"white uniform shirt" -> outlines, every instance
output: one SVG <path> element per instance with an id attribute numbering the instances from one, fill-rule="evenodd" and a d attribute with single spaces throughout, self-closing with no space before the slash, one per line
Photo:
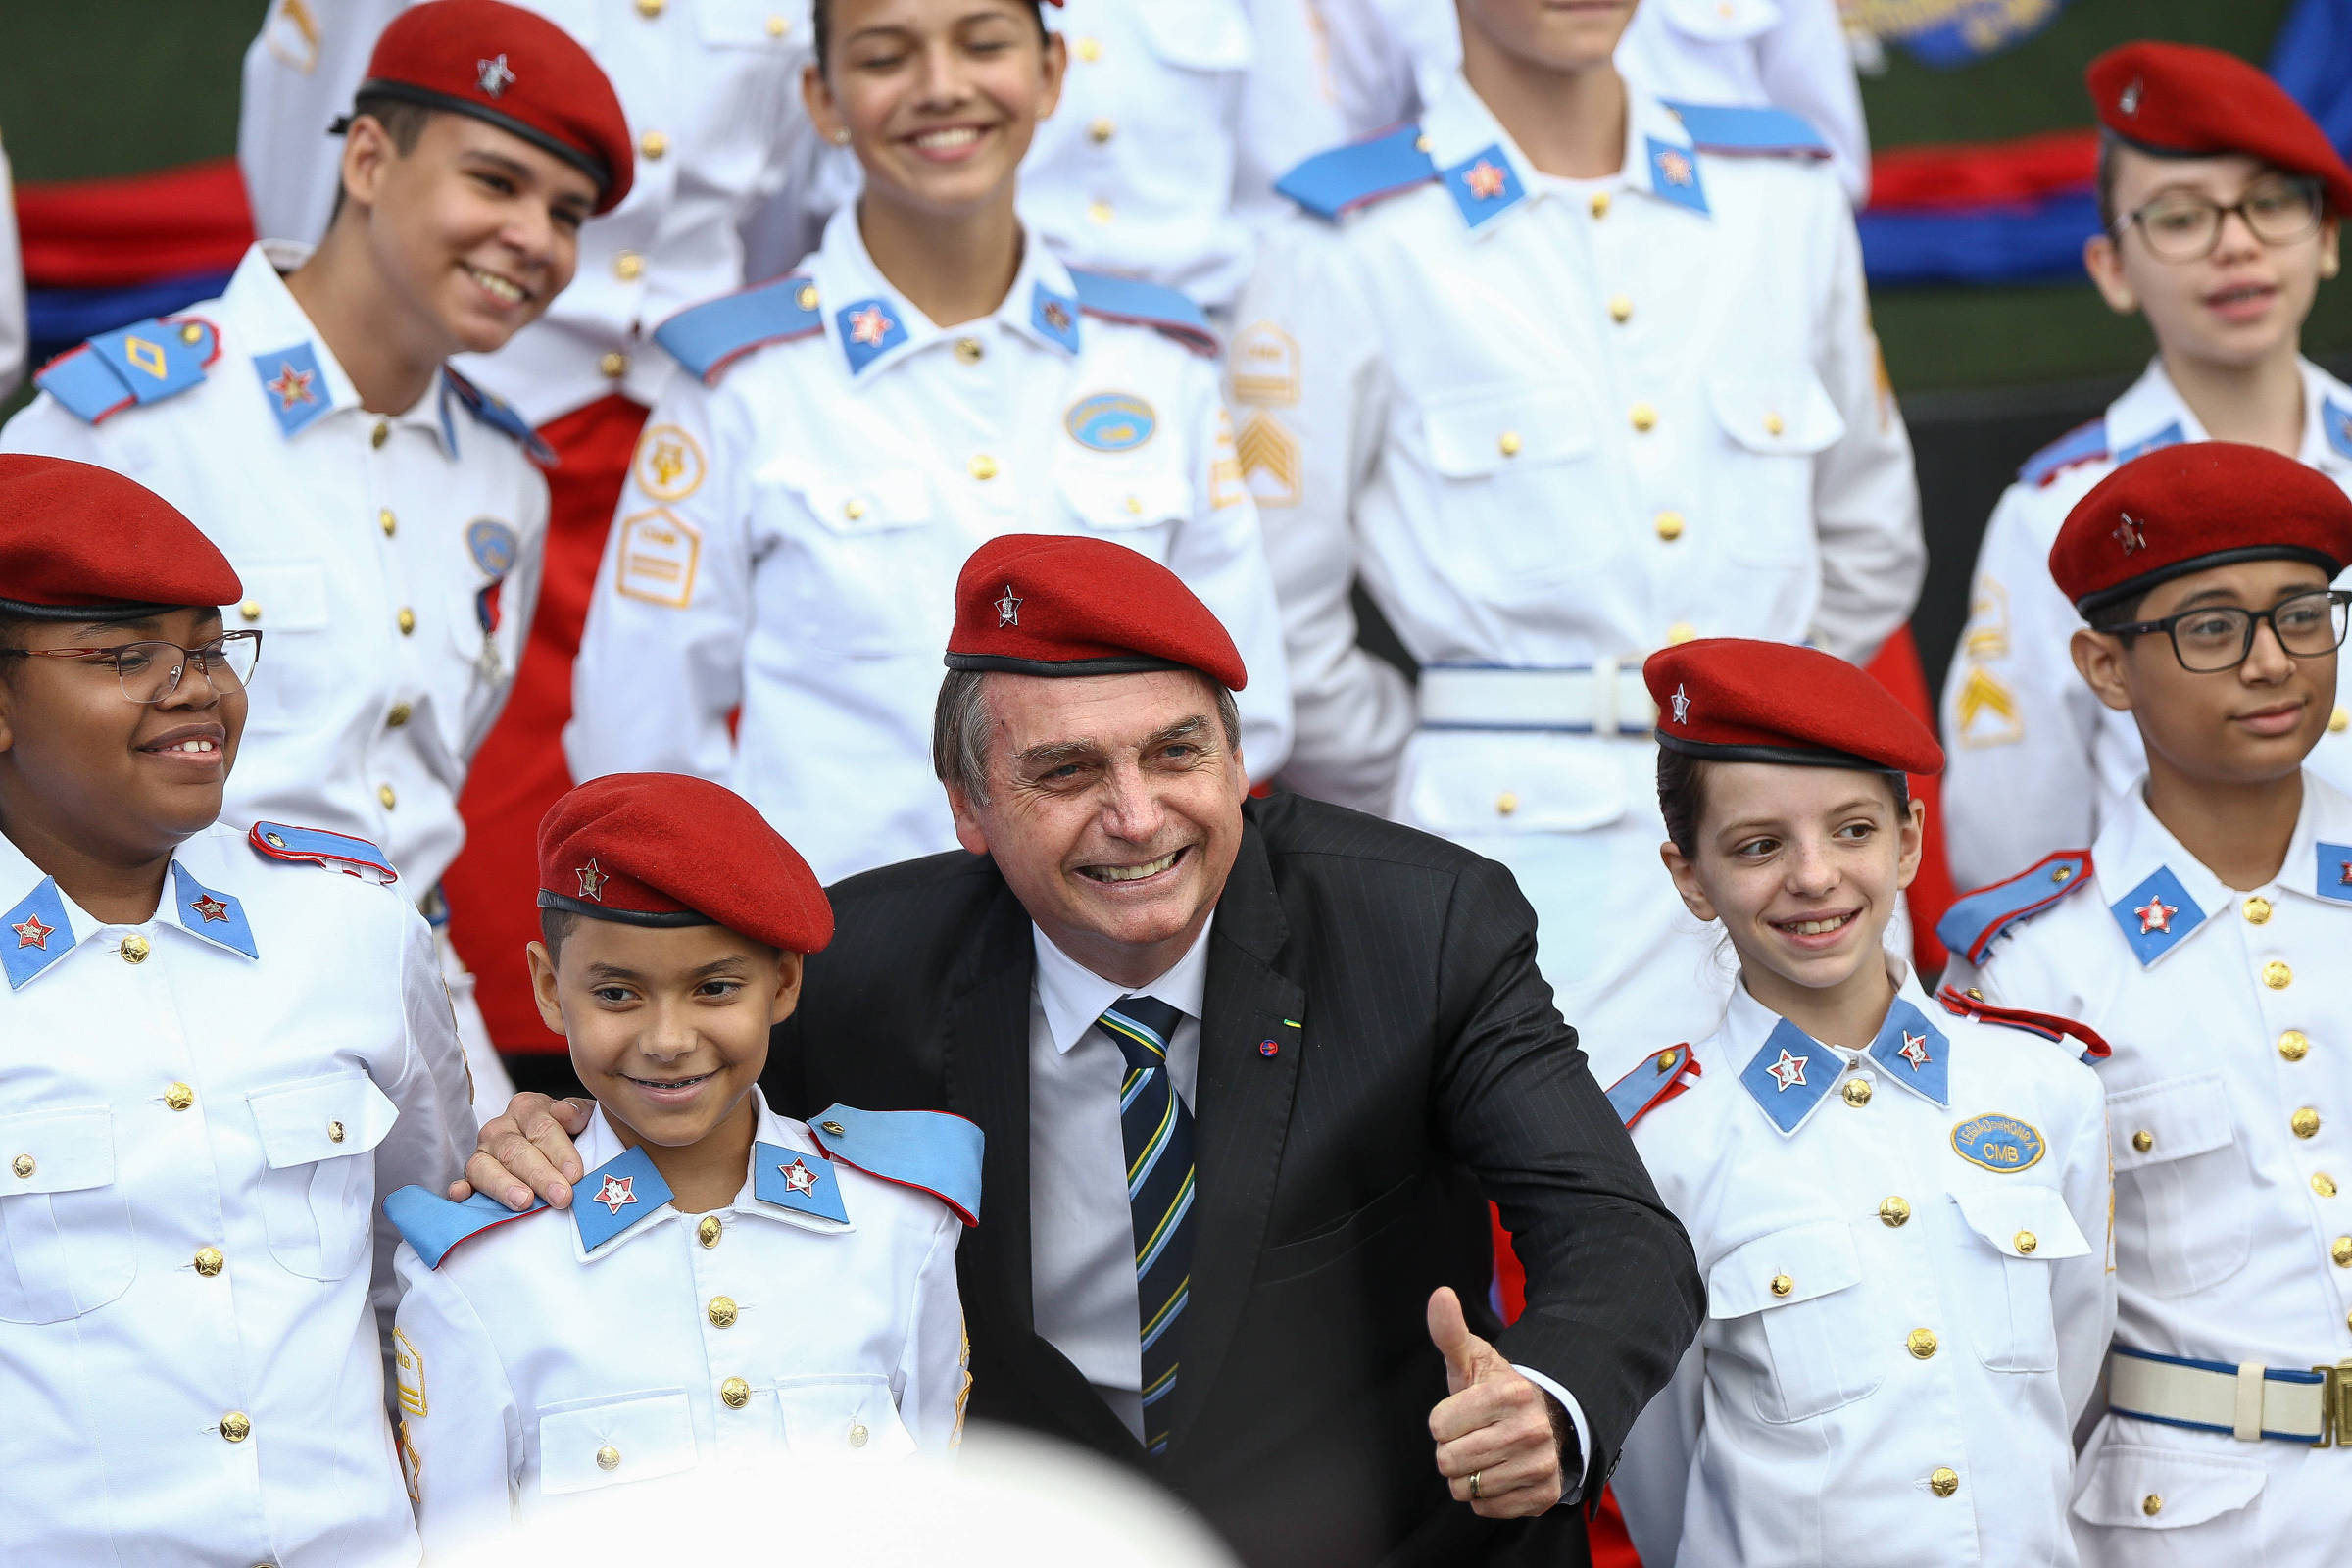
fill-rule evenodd
<path id="1" fill-rule="evenodd" d="M 758 1469 L 793 1462 L 869 1461 L 947 1451 L 958 1442 L 968 1376 L 955 1255 L 963 1222 L 938 1199 L 825 1158 L 806 1124 L 774 1115 L 760 1100 L 753 1167 L 731 1206 L 701 1216 L 650 1199 L 645 1160 L 618 1207 L 599 1206 L 597 1172 L 627 1151 L 600 1108 L 576 1145 L 586 1172 L 571 1212 L 541 1208 L 460 1243 L 432 1269 L 404 1242 L 397 1256 L 403 1294 L 393 1343 L 403 1450 L 426 1548 L 437 1551 L 562 1510 L 625 1504 L 627 1484 L 698 1468 Z M 815 1178 L 808 1212 L 762 1198 L 764 1163 L 796 1163 Z M 589 1248 L 576 1215 L 614 1231 Z"/>
<path id="2" fill-rule="evenodd" d="M 996 315 L 945 330 L 931 324 L 875 270 L 846 207 L 803 269 L 825 318 L 821 331 L 753 349 L 726 366 L 710 388 L 682 374 L 647 423 L 597 580 L 575 669 L 574 716 L 564 744 L 575 778 L 636 770 L 681 771 L 727 783 L 790 836 L 823 880 L 955 847 L 952 819 L 930 765 L 930 732 L 959 569 L 975 547 L 1007 531 L 1089 534 L 1126 544 L 1171 567 L 1219 617 L 1242 652 L 1250 680 L 1238 698 L 1250 772 L 1269 777 L 1289 751 L 1289 701 L 1280 625 L 1253 508 L 1235 471 L 1231 436 L 1213 364 L 1153 329 L 1078 314 L 1068 273 L 1045 246 L 1033 243 Z"/>
<path id="3" fill-rule="evenodd" d="M 2100 1065 L 2113 1132 L 2119 1345 L 2159 1354 L 2305 1371 L 2352 1357 L 2352 801 L 2306 770 L 2304 803 L 2283 866 L 2273 882 L 2248 894 L 2229 889 L 2180 846 L 2132 789 L 2093 844 L 2091 883 L 1997 937 L 1976 975 L 1958 955 L 1946 982 L 1979 988 L 1991 1003 L 2075 1016 L 2106 1038 L 2114 1054 Z M 2086 1563 L 2144 1563 L 2177 1552 L 2179 1559 L 2292 1567 L 2340 1561 L 2352 1509 L 2339 1453 L 2279 1441 L 2253 1442 L 2110 1415 L 2086 1451 L 2075 1509 Z"/>
<path id="4" fill-rule="evenodd" d="M 637 149 L 633 188 L 620 207 L 582 227 L 576 276 L 544 317 L 495 355 L 464 357 L 458 367 L 539 425 L 613 391 L 651 407 L 674 367 L 645 336 L 673 311 L 781 270 L 804 248 L 810 227 L 803 204 L 837 200 L 849 188 L 838 154 L 822 148 L 801 104 L 799 79 L 811 50 L 808 0 L 521 0 L 570 32 L 604 70 L 619 99 Z M 349 108 L 378 34 L 412 0 L 272 0 L 262 29 L 245 55 L 238 155 L 261 235 L 316 241 L 326 229 L 343 143 L 325 128 Z"/>
<path id="5" fill-rule="evenodd" d="M 384 850 L 412 899 L 428 895 L 461 847 L 465 830 L 457 807 L 468 760 L 503 708 L 537 598 L 548 511 L 546 482 L 514 436 L 476 418 L 445 378 L 405 415 L 371 415 L 275 270 L 299 263 L 299 249 L 260 244 L 249 250 L 223 296 L 172 318 L 213 326 L 220 356 L 198 386 L 90 424 L 45 393 L 0 430 L 0 450 L 39 453 L 95 464 L 128 475 L 175 505 L 230 558 L 247 597 L 223 612 L 229 627 L 264 631 L 245 730 L 222 812 L 225 821 L 280 820 L 360 837 Z"/>
<path id="6" fill-rule="evenodd" d="M 266 859 L 232 830 L 216 825 L 181 845 L 156 916 L 137 925 L 104 924 L 69 901 L 8 841 L 0 845 L 0 1410 L 5 1410 L 6 1505 L 0 1508 L 0 1563 L 181 1568 L 186 1564 L 415 1565 L 419 1552 L 386 1425 L 381 1341 L 394 1307 L 391 1227 L 371 1222 L 379 1192 L 454 1179 L 475 1138 L 461 1056 L 427 926 L 397 893 L 315 866 Z"/>
<path id="7" fill-rule="evenodd" d="M 1676 1376 L 1637 1421 L 1613 1484 L 1644 1568 L 1978 1565 L 2073 1565 L 2066 1520 L 2074 1422 L 2092 1395 L 2115 1314 L 2108 1265 L 2108 1164 L 2100 1083 L 2063 1045 L 1950 1014 L 1903 972 L 1897 1002 L 1876 1042 L 1859 1052 L 1813 1042 L 1737 986 L 1720 1033 L 1692 1047 L 1698 1076 L 1637 1124 L 1634 1138 L 1667 1205 L 1687 1227 L 1707 1282 L 1708 1317 Z"/>
<path id="8" fill-rule="evenodd" d="M 1285 211 L 1271 184 L 1285 170 L 1348 134 L 1323 67 L 1308 0 L 1067 0 L 1065 7 L 1045 7 L 1046 19 L 1066 40 L 1069 62 L 1060 105 L 1039 129 L 1019 175 L 1023 218 L 1072 266 L 1139 276 L 1181 290 L 1205 307 L 1228 307 L 1247 276 L 1253 234 Z"/>
<path id="9" fill-rule="evenodd" d="M 5 150 L 0 148 L 0 399 L 15 391 L 24 373 L 28 342 L 25 285 L 16 222 L 11 170 Z"/>
<path id="10" fill-rule="evenodd" d="M 2003 495 L 1982 539 L 1972 592 L 1971 617 L 1949 666 L 1942 702 L 1948 759 L 1942 786 L 1949 860 L 1959 886 L 1976 887 L 2013 875 L 2053 851 L 2087 846 L 2145 767 L 2144 750 L 2131 714 L 2106 709 L 2082 680 L 2071 660 L 2070 636 L 2083 621 L 2050 576 L 2047 556 L 2072 506 L 2124 461 L 2164 445 L 2210 438 L 2157 362 L 2096 420 L 2038 454 Z M 2306 420 L 2298 459 L 2352 490 L 2352 389 L 2307 361 L 2301 364 Z M 2340 789 L 2352 787 L 2352 713 L 2340 706 L 2309 765 Z"/>

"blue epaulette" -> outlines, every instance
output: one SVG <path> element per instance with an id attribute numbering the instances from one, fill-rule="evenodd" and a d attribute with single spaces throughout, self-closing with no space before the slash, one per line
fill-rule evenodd
<path id="1" fill-rule="evenodd" d="M 1668 101 L 1663 104 L 1682 123 L 1698 149 L 1717 153 L 1765 154 L 1827 158 L 1833 149 L 1806 120 L 1787 110 L 1764 106 L 1734 106 Z"/>
<path id="2" fill-rule="evenodd" d="M 2075 428 L 2033 455 L 2018 470 L 2020 482 L 2037 486 L 2048 483 L 2059 471 L 2082 463 L 2103 460 L 2108 454 L 2108 443 L 2103 416 Z"/>
<path id="3" fill-rule="evenodd" d="M 815 284 L 805 274 L 795 273 L 681 311 L 664 320 L 653 334 L 657 342 L 708 385 L 734 360 L 764 344 L 817 335 L 823 330 Z"/>
<path id="4" fill-rule="evenodd" d="M 956 1115 L 930 1111 L 865 1111 L 836 1103 L 808 1124 L 825 1157 L 886 1181 L 926 1192 L 947 1204 L 968 1226 L 978 1224 L 984 1134 L 977 1125 Z"/>
<path id="5" fill-rule="evenodd" d="M 1383 134 L 1311 156 L 1276 180 L 1275 190 L 1320 218 L 1335 220 L 1348 210 L 1436 179 L 1437 169 L 1417 123 L 1407 123 Z"/>
<path id="6" fill-rule="evenodd" d="M 558 455 L 529 423 L 510 406 L 445 366 L 444 374 L 451 391 L 475 418 L 514 439 L 534 463 L 552 468 L 558 465 Z"/>
<path id="7" fill-rule="evenodd" d="M 384 1212 L 428 1268 L 437 1269 L 447 1254 L 461 1243 L 497 1226 L 546 1209 L 544 1201 L 535 1200 L 532 1207 L 518 1213 L 480 1192 L 460 1202 L 437 1196 L 421 1186 L 410 1185 L 393 1192 L 383 1201 Z"/>
<path id="8" fill-rule="evenodd" d="M 220 352 L 219 336 L 212 324 L 197 318 L 151 318 L 99 335 L 50 362 L 34 377 L 35 384 L 75 416 L 94 424 L 125 408 L 159 402 L 202 382 Z"/>
<path id="9" fill-rule="evenodd" d="M 1645 1113 L 1687 1090 L 1690 1081 L 1702 1075 L 1702 1070 L 1690 1047 L 1686 1043 L 1661 1051 L 1644 1059 L 1606 1092 L 1606 1098 L 1629 1131 Z"/>
<path id="10" fill-rule="evenodd" d="M 1981 964 L 1995 939 L 2017 922 L 2042 910 L 2091 881 L 2092 859 L 2088 850 L 2057 852 L 2010 879 L 1967 893 L 1949 906 L 1936 926 L 1936 935 L 1948 951 Z"/>
<path id="11" fill-rule="evenodd" d="M 1098 318 L 1152 327 L 1204 357 L 1215 358 L 1219 351 L 1218 340 L 1203 311 L 1178 290 L 1132 277 L 1074 270 L 1069 273 L 1081 312 Z"/>
<path id="12" fill-rule="evenodd" d="M 284 861 L 308 861 L 356 877 L 372 877 L 382 886 L 398 881 L 397 871 L 379 848 L 367 841 L 333 832 L 266 821 L 255 822 L 249 834 L 250 845 L 264 857 Z"/>

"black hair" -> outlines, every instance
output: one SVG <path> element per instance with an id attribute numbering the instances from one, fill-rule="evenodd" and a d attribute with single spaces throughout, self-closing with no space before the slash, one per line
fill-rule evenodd
<path id="1" fill-rule="evenodd" d="M 363 94 L 355 99 L 351 114 L 337 124 L 346 129 L 350 120 L 366 116 L 378 122 L 383 127 L 398 154 L 404 158 L 414 152 L 431 116 L 439 112 L 418 103 L 384 95 Z M 345 194 L 339 175 L 328 221 L 330 227 L 344 206 Z"/>
<path id="2" fill-rule="evenodd" d="M 559 961 L 562 948 L 583 916 L 572 910 L 543 907 L 538 911 L 542 940 L 549 953 L 551 962 Z"/>
<path id="3" fill-rule="evenodd" d="M 811 0 L 812 46 L 814 62 L 820 77 L 827 71 L 829 58 L 830 28 L 828 14 L 830 0 Z M 1027 0 L 1028 7 L 1037 24 L 1041 42 L 1049 36 L 1043 14 L 1043 0 Z"/>
<path id="4" fill-rule="evenodd" d="M 1660 808 L 1669 839 L 1688 860 L 1697 858 L 1698 826 L 1704 808 L 1704 780 L 1709 763 L 1706 759 L 1663 746 L 1659 747 L 1656 777 Z M 1854 769 L 1871 772 L 1887 783 L 1898 819 L 1908 812 L 1910 801 L 1907 776 L 1900 772 L 1872 769 Z"/>

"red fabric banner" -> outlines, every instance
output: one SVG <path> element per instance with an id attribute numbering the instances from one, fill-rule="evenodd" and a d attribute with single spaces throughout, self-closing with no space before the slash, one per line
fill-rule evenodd
<path id="1" fill-rule="evenodd" d="M 235 160 L 222 158 L 141 174 L 102 179 L 20 183 L 15 190 L 24 272 L 32 288 L 93 289 L 137 285 L 175 275 L 230 272 L 253 240 L 253 220 Z"/>

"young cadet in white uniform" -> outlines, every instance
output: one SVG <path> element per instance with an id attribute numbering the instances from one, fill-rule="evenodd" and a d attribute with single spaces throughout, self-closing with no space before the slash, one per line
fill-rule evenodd
<path id="1" fill-rule="evenodd" d="M 411 895 L 439 918 L 437 884 L 466 837 L 457 807 L 469 761 L 505 703 L 535 607 L 548 511 L 547 487 L 532 460 L 547 455 L 526 423 L 446 368 L 450 352 L 501 345 L 567 285 L 581 220 L 626 194 L 631 155 L 617 104 L 593 62 L 543 18 L 491 0 L 439 0 L 404 15 L 377 46 L 344 152 L 345 204 L 318 251 L 266 244 L 250 249 L 222 298 L 97 338 L 39 372 L 44 394 L 0 432 L 0 447 L 71 457 L 118 468 L 174 501 L 231 556 L 247 585 L 235 622 L 270 633 L 276 658 L 254 693 L 253 743 L 228 798 L 229 818 L 287 817 L 383 844 Z M 485 1103 L 512 1095 L 453 954 L 448 964 Z"/>
<path id="2" fill-rule="evenodd" d="M 1283 181 L 1307 212 L 1268 239 L 1230 356 L 1243 466 L 1261 511 L 1286 622 L 1298 728 L 1288 783 L 1440 833 L 1509 864 L 1541 915 L 1544 974 L 1602 1070 L 1619 1071 L 1661 1033 L 1711 1027 L 1729 982 L 1678 904 L 1647 870 L 1660 831 L 1650 801 L 1651 720 L 1638 662 L 1655 648 L 1714 632 L 1817 644 L 1859 663 L 1908 615 L 1925 563 L 1907 435 L 1877 365 L 1853 222 L 1807 128 L 1778 112 L 1665 106 L 1608 63 L 1623 17 L 1535 13 L 1530 0 L 1463 0 L 1468 74 L 1446 79 L 1421 122 L 1314 160 Z M 1358 578 L 1421 667 L 1418 707 L 1393 669 L 1358 647 L 1348 590 Z M 1591 177 L 1541 172 L 1530 137 L 1553 165 Z"/>
<path id="3" fill-rule="evenodd" d="M 0 455 L 0 1400 L 8 1460 L 0 1562 L 163 1568 L 266 1562 L 284 1568 L 414 1568 L 419 1549 L 393 1457 L 379 1349 L 394 1307 L 391 1226 L 370 1227 L 379 1190 L 454 1178 L 473 1134 L 466 1075 L 429 931 L 371 846 L 336 834 L 269 822 L 241 831 L 216 823 L 239 746 L 260 632 L 222 629 L 220 610 L 246 591 L 221 552 L 165 501 L 112 471 L 46 457 Z"/>
<path id="4" fill-rule="evenodd" d="M 397 1257 L 404 1291 L 393 1340 L 402 1449 L 427 1548 L 439 1551 L 555 1510 L 612 1504 L 615 1489 L 699 1467 L 765 1468 L 789 1461 L 874 1460 L 947 1451 L 958 1444 L 969 1376 L 954 1256 L 962 1226 L 977 1222 L 982 1135 L 947 1113 L 827 1110 L 813 1127 L 770 1112 L 757 1087 L 772 1028 L 795 1009 L 805 957 L 831 940 L 832 910 L 808 866 L 749 804 L 710 782 L 673 775 L 613 775 L 578 788 L 555 807 L 538 834 L 544 940 L 529 949 L 535 995 L 547 1025 L 568 1036 L 573 1066 L 600 1102 L 577 1146 L 586 1173 L 566 1213 L 539 1206 L 519 1217 L 486 1196 L 456 1204 L 422 1189 L 395 1193 L 386 1205 L 407 1236 Z"/>
<path id="5" fill-rule="evenodd" d="M 2113 1046 L 2101 1063 L 2113 1140 L 2119 1317 L 2104 1418 L 2085 1448 L 2071 1511 L 2086 1565 L 2250 1563 L 2285 1568 L 2342 1562 L 2352 1512 L 2341 1446 L 2352 1431 L 2352 802 L 2304 766 L 2335 701 L 2348 594 L 2328 584 L 2352 560 L 2352 501 L 2326 475 L 2261 448 L 2213 442 L 2167 447 L 2123 466 L 2076 506 L 2049 559 L 2058 586 L 2090 622 L 2074 634 L 2074 657 L 2103 706 L 2130 713 L 2145 737 L 2149 769 L 2109 815 L 2090 850 L 2062 851 L 2013 880 L 1956 904 L 1938 930 L 1955 955 L 1947 981 L 1992 1003 L 2079 1016 Z"/>
<path id="6" fill-rule="evenodd" d="M 1644 668 L 1660 710 L 1657 787 L 1670 837 L 1660 854 L 1693 915 L 1720 925 L 1740 958 L 1740 978 L 1716 1034 L 1658 1052 L 1610 1091 L 1666 1202 L 1688 1230 L 1707 1280 L 1708 1320 L 1671 1382 L 1640 1418 L 1613 1480 L 1643 1568 L 1741 1564 L 1751 1568 L 2076 1563 L 2067 1521 L 2075 1424 L 2091 1397 L 2115 1317 L 2108 1262 L 2108 1152 L 2099 1079 L 2052 1040 L 2080 1027 L 1929 996 L 1882 938 L 1922 857 L 1924 806 L 1908 797 L 1903 774 L 1935 774 L 1942 757 L 1929 730 L 1866 673 L 1812 650 L 1727 638 L 1659 652 Z"/>
<path id="7" fill-rule="evenodd" d="M 2338 271 L 2337 218 L 2352 205 L 2352 171 L 2306 112 L 2257 68 L 2219 51 L 2169 43 L 2131 43 L 2094 61 L 2087 77 L 2103 135 L 2100 184 L 2106 232 L 2085 242 L 2084 266 L 2113 309 L 2144 312 L 2160 351 L 2146 373 L 2101 416 L 2035 454 L 2001 499 L 1980 546 L 1970 620 L 1948 666 L 1942 720 L 1952 759 L 1942 785 L 1952 872 L 1962 888 L 2005 878 L 2060 848 L 2087 843 L 2146 765 L 2138 734 L 2127 714 L 2105 708 L 2077 676 L 2067 647 L 2080 618 L 2051 580 L 2045 559 L 2070 509 L 2098 481 L 2137 455 L 2174 443 L 2219 438 L 2271 446 L 2352 487 L 2352 389 L 2299 355 L 2299 334 L 2321 282 Z M 2352 788 L 2352 712 L 2339 706 L 2309 765 L 2339 788 Z"/>
<path id="8" fill-rule="evenodd" d="M 799 836 L 823 879 L 955 846 L 953 822 L 928 768 L 934 661 L 949 629 L 956 574 L 976 545 L 1004 532 L 1099 533 L 1165 563 L 1220 615 L 1257 675 L 1242 704 L 1247 758 L 1266 777 L 1288 754 L 1290 717 L 1278 612 L 1200 313 L 1168 290 L 1068 269 L 1014 217 L 1015 172 L 1031 127 L 1054 106 L 1064 47 L 1039 24 L 1036 0 L 984 0 L 978 22 L 958 0 L 824 0 L 833 53 L 809 86 L 811 113 L 866 166 L 865 195 L 830 220 L 823 245 L 795 275 L 673 318 L 659 336 L 695 374 L 678 379 L 650 422 L 622 498 L 580 652 L 566 750 L 576 776 L 654 767 L 723 780 Z"/>

